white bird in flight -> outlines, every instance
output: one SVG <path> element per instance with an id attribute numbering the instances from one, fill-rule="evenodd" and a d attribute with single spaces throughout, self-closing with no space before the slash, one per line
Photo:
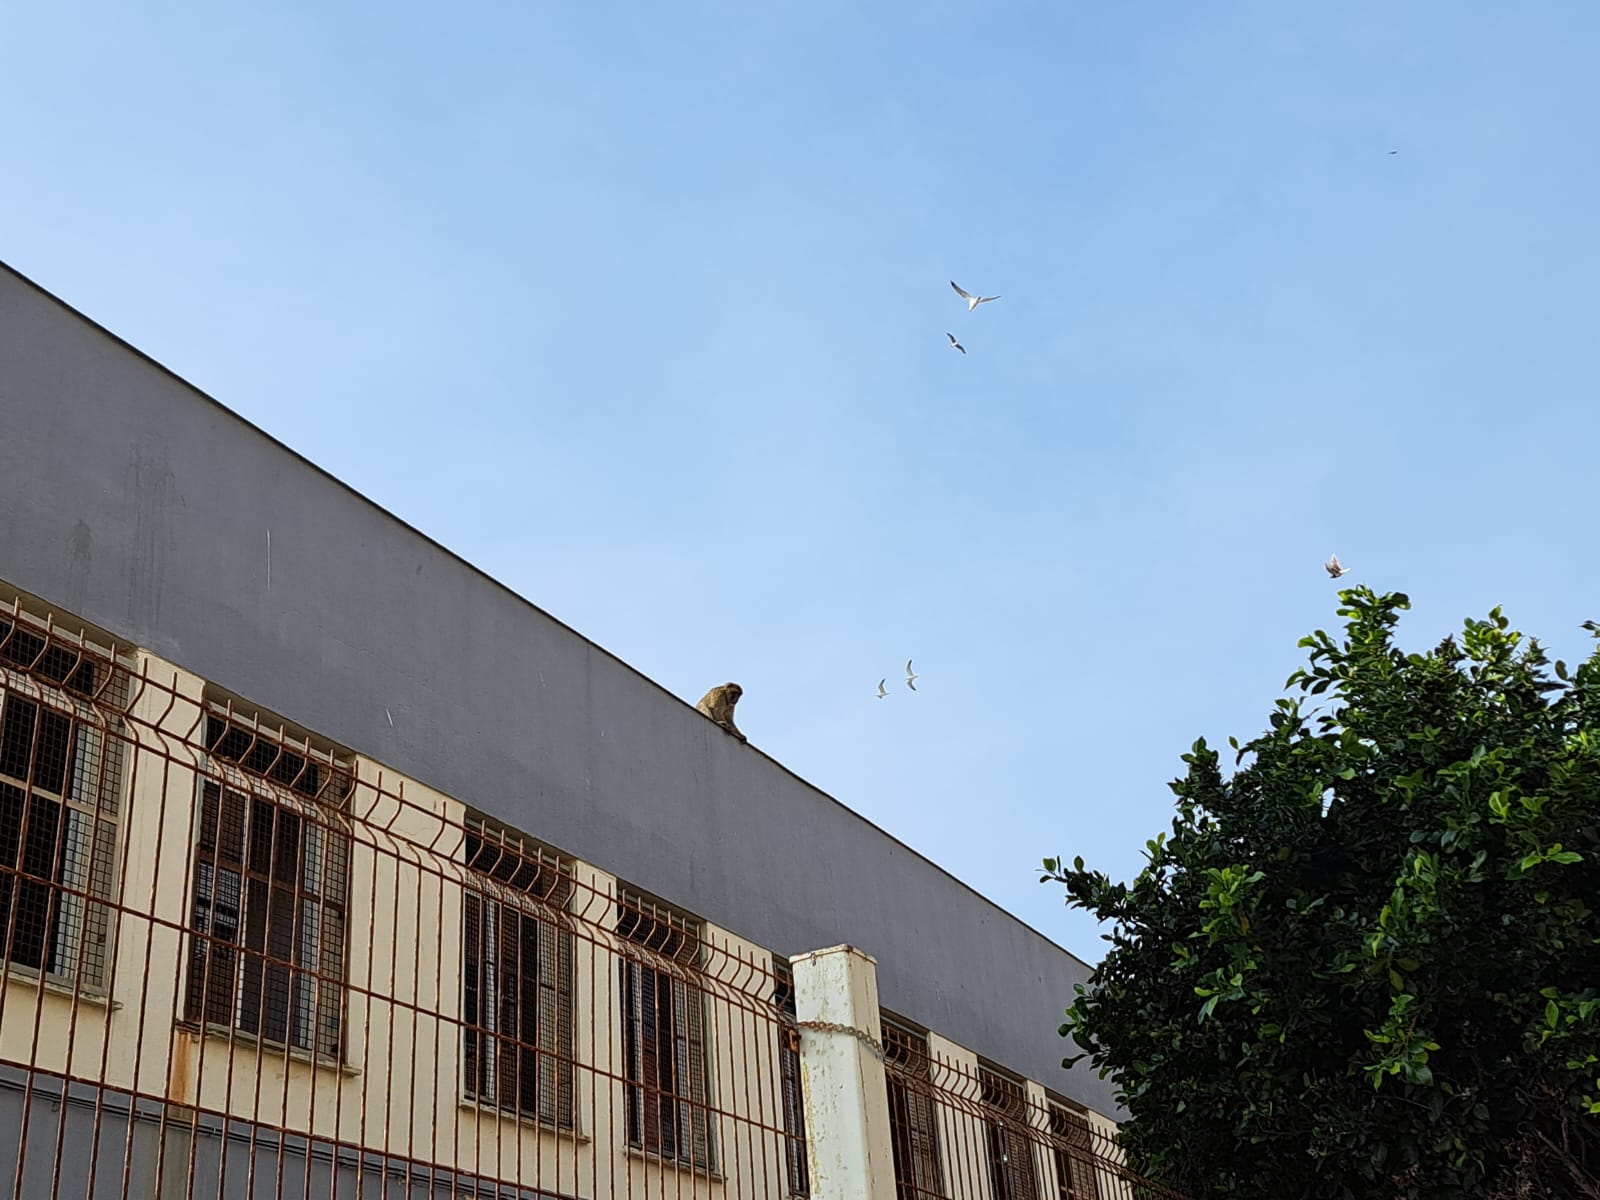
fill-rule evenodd
<path id="1" fill-rule="evenodd" d="M 975 310 L 980 304 L 997 300 L 1001 296 L 984 296 L 974 295 L 966 291 L 952 280 L 950 285 L 961 297 L 967 301 L 969 312 Z"/>
<path id="2" fill-rule="evenodd" d="M 1332 554 L 1328 562 L 1323 565 L 1332 578 L 1337 579 L 1350 570 L 1350 568 L 1342 566 L 1339 562 L 1336 554 Z"/>
<path id="3" fill-rule="evenodd" d="M 886 679 L 880 679 L 876 695 L 879 700 L 886 698 L 888 693 L 885 685 Z"/>
<path id="4" fill-rule="evenodd" d="M 910 690 L 916 691 L 915 684 L 915 680 L 920 677 L 912 671 L 912 660 L 908 660 L 906 665 L 907 685 Z"/>
<path id="5" fill-rule="evenodd" d="M 964 348 L 953 335 L 947 332 L 947 337 L 952 348 L 959 350 L 964 355 L 967 353 Z"/>

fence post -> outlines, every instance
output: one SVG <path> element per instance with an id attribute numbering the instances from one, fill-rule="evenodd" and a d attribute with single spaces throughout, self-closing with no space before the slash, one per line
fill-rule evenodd
<path id="1" fill-rule="evenodd" d="M 812 1200 L 896 1200 L 891 1134 L 874 958 L 846 944 L 801 955 L 791 959 L 800 1037 L 801 1068 Z"/>

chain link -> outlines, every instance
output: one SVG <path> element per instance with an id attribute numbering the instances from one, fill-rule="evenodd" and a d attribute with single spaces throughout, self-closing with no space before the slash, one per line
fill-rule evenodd
<path id="1" fill-rule="evenodd" d="M 886 1052 L 883 1046 L 866 1031 L 849 1025 L 824 1021 L 808 1020 L 795 1022 L 798 1028 L 815 1030 L 820 1032 L 849 1034 L 864 1044 L 879 1062 L 886 1062 Z"/>

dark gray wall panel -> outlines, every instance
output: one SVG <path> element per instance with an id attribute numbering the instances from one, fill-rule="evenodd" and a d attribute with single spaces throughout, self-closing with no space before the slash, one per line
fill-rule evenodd
<path id="1" fill-rule="evenodd" d="M 111 1089 L 100 1091 L 75 1082 L 66 1088 L 57 1077 L 0 1065 L 0 1195 L 57 1200 L 376 1200 L 584 1200 L 415 1162 L 289 1134 L 239 1118 L 224 1120 L 212 1113 L 191 1114 Z M 16 1186 L 23 1122 L 28 1126 L 20 1190 Z"/>
<path id="2" fill-rule="evenodd" d="M 0 267 L 0 577 L 330 738 L 345 744 L 784 954 L 849 942 L 877 956 L 883 1004 L 1099 1109 L 1111 1111 L 1111 1089 L 1085 1068 L 1061 1071 L 1060 1013 L 1087 970 L 1067 953 L 759 752 L 737 743 L 657 685 L 378 508 L 14 273 Z"/>

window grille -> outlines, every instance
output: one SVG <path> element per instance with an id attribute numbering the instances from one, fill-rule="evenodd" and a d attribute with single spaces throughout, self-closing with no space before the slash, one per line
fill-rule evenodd
<path id="1" fill-rule="evenodd" d="M 1021 1083 L 987 1070 L 980 1070 L 982 1101 L 984 1107 L 992 1197 L 996 1200 L 1038 1200 L 1025 1090 Z"/>
<path id="2" fill-rule="evenodd" d="M 789 1019 L 776 1025 L 779 1042 L 778 1058 L 785 1147 L 786 1176 L 789 1194 L 794 1197 L 809 1197 L 809 1174 L 806 1145 L 806 1134 L 798 1028 L 793 1023 L 797 1015 L 792 975 L 787 963 L 775 963 L 775 1006 Z"/>
<path id="3" fill-rule="evenodd" d="M 92 647 L 83 639 L 68 640 L 53 624 L 39 622 L 15 605 L 0 617 L 0 962 L 41 973 L 55 982 L 96 992 L 105 990 L 110 935 L 124 747 L 120 715 L 126 704 L 126 672 L 116 664 L 113 652 Z"/>
<path id="4" fill-rule="evenodd" d="M 714 1171 L 715 1157 L 710 1125 L 710 1061 L 704 995 L 694 970 L 702 960 L 699 924 L 636 895 L 625 894 L 619 901 L 617 933 L 624 941 L 619 971 L 626 1092 L 627 1129 L 630 1145 L 656 1157 Z"/>
<path id="5" fill-rule="evenodd" d="M 939 1146 L 929 1055 L 925 1036 L 885 1020 L 882 1025 L 891 1126 L 891 1138 L 898 1200 L 922 1200 L 943 1195 Z"/>
<path id="6" fill-rule="evenodd" d="M 1052 1103 L 1049 1107 L 1049 1122 L 1052 1139 L 1052 1154 L 1055 1168 L 1058 1200 L 1100 1200 L 1094 1165 L 1095 1158 L 1090 1126 L 1086 1116 Z"/>
<path id="7" fill-rule="evenodd" d="M 463 1053 L 465 1093 L 471 1098 L 514 1115 L 569 1129 L 574 1125 L 573 1076 L 574 1048 L 573 956 L 574 940 L 567 915 L 573 887 L 570 864 L 511 834 L 479 823 L 468 829 L 464 850 L 471 874 L 463 900 Z"/>
<path id="8" fill-rule="evenodd" d="M 190 1022 L 236 1029 L 270 1042 L 338 1061 L 342 1054 L 349 841 L 339 819 L 351 777 L 330 757 L 220 708 L 205 716 L 206 773 L 200 784 L 185 1018 Z"/>

